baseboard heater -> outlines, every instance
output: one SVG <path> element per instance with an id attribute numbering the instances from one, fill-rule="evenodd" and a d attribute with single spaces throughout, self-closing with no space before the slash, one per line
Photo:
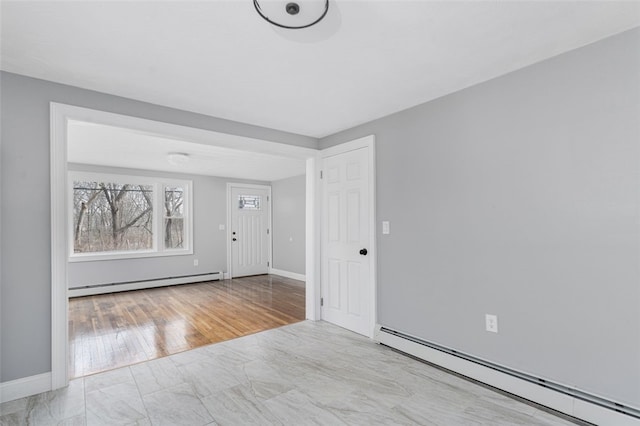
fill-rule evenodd
<path id="1" fill-rule="evenodd" d="M 484 383 L 572 416 L 598 424 L 640 425 L 640 410 L 566 385 L 519 371 L 434 343 L 383 326 L 377 325 L 374 337 L 376 341 L 390 347 Z M 537 387 L 527 386 L 519 381 L 524 381 Z M 491 371 L 507 375 L 502 376 Z M 556 395 L 548 392 L 553 391 Z M 543 391 L 538 391 L 536 387 Z"/>
<path id="2" fill-rule="evenodd" d="M 207 281 L 219 280 L 223 279 L 223 272 L 212 272 L 203 274 L 177 276 L 152 279 L 109 283 L 72 288 L 68 290 L 68 297 L 78 297 L 124 291 L 145 289 L 150 288 Z"/>

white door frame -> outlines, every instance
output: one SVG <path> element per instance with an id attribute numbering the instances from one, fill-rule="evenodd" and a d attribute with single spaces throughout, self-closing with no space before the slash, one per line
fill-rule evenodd
<path id="1" fill-rule="evenodd" d="M 50 160 L 51 210 L 51 353 L 52 358 L 50 387 L 39 391 L 44 391 L 65 387 L 68 383 L 68 324 L 67 263 L 68 248 L 67 215 L 67 122 L 73 120 L 113 126 L 135 130 L 207 145 L 219 146 L 253 152 L 279 155 L 306 160 L 306 319 L 320 320 L 320 302 L 319 259 L 320 248 L 319 230 L 318 173 L 319 150 L 224 133 L 223 133 L 112 113 L 86 108 L 50 102 Z"/>
<path id="2" fill-rule="evenodd" d="M 369 176 L 369 230 L 371 241 L 369 252 L 371 256 L 370 261 L 370 304 L 369 308 L 370 314 L 370 318 L 368 330 L 368 337 L 373 338 L 377 319 L 377 254 L 376 231 L 376 203 L 375 196 L 376 192 L 375 153 L 375 135 L 371 135 L 322 150 L 319 157 L 320 161 L 328 157 L 352 151 L 363 148 L 368 148 Z M 318 224 L 322 224 L 322 207 L 321 203 L 322 199 L 322 192 L 319 186 L 315 192 L 319 198 L 317 214 L 318 220 Z M 315 234 L 322 251 L 323 242 L 320 234 Z M 317 280 L 318 291 L 321 291 L 321 281 Z M 319 305 L 316 309 L 321 312 Z"/>
<path id="3" fill-rule="evenodd" d="M 269 199 L 268 204 L 269 208 L 268 211 L 267 226 L 269 231 L 268 234 L 268 266 L 267 270 L 270 271 L 273 264 L 272 243 L 273 226 L 272 225 L 272 189 L 270 185 L 263 185 L 239 183 L 227 182 L 227 209 L 226 228 L 227 242 L 226 246 L 227 250 L 227 273 L 225 279 L 228 273 L 228 278 L 233 278 L 233 264 L 232 253 L 233 255 L 231 240 L 232 242 L 232 219 L 233 211 L 232 188 L 242 188 L 263 189 L 267 190 Z"/>

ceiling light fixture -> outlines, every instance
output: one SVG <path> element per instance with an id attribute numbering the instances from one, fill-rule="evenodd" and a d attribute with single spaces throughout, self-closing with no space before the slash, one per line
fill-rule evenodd
<path id="1" fill-rule="evenodd" d="M 183 165 L 189 162 L 190 156 L 189 158 L 189 154 L 185 153 L 177 152 L 171 152 L 167 154 L 167 158 L 168 162 L 172 165 L 178 166 Z"/>
<path id="2" fill-rule="evenodd" d="M 268 22 L 276 26 L 287 29 L 301 29 L 310 27 L 321 21 L 327 14 L 329 7 L 329 0 L 297 0 L 293 1 L 289 0 L 253 0 L 254 6 L 259 15 Z"/>

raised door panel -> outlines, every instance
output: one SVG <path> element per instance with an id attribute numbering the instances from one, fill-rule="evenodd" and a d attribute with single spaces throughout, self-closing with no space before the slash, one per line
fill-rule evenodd
<path id="1" fill-rule="evenodd" d="M 321 257 L 321 272 L 322 294 L 325 301 L 322 311 L 323 319 L 356 332 L 366 335 L 370 334 L 369 312 L 368 308 L 372 290 L 369 278 L 370 257 L 361 255 L 360 250 L 370 246 L 369 223 L 369 191 L 368 148 L 364 148 L 325 158 L 323 164 L 325 175 L 322 184 L 323 216 L 322 228 L 323 250 Z"/>

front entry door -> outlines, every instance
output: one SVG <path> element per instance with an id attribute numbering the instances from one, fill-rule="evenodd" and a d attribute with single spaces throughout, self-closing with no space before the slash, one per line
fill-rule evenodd
<path id="1" fill-rule="evenodd" d="M 370 271 L 371 253 L 371 240 L 370 193 L 372 184 L 370 175 L 369 154 L 370 147 L 366 147 L 326 157 L 323 162 L 322 192 L 323 200 L 322 230 L 323 248 L 321 267 L 322 297 L 322 318 L 337 325 L 361 334 L 370 336 L 372 332 L 371 317 L 372 279 Z"/>
<path id="2" fill-rule="evenodd" d="M 231 278 L 251 275 L 268 274 L 269 264 L 270 231 L 269 227 L 270 219 L 270 188 L 264 186 L 244 185 L 232 186 L 230 187 L 231 227 L 230 231 L 231 245 Z"/>

